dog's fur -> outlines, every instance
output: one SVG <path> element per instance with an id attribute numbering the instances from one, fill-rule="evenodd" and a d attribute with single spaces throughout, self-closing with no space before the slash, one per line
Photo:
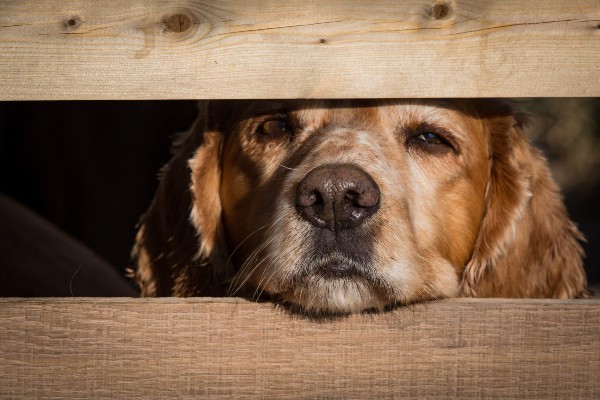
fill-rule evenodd
<path id="1" fill-rule="evenodd" d="M 191 130 L 176 143 L 174 156 L 162 172 L 160 186 L 151 207 L 142 218 L 134 254 L 138 263 L 135 276 L 144 296 L 267 296 L 299 306 L 306 311 L 344 313 L 454 296 L 575 298 L 588 296 L 582 263 L 581 234 L 568 218 L 557 187 L 541 154 L 528 143 L 522 130 L 526 117 L 505 100 L 402 100 L 342 101 L 338 100 L 242 101 L 201 102 L 200 116 Z M 297 204 L 297 186 L 309 172 L 322 165 L 352 165 L 370 175 L 380 192 L 379 209 L 351 230 L 315 227 L 302 216 Z M 284 121 L 283 130 L 265 129 L 265 121 Z M 349 274 L 327 272 L 332 264 L 346 266 Z"/>

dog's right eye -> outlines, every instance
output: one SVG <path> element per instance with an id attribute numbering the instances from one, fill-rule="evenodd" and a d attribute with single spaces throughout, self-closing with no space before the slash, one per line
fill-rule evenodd
<path id="1" fill-rule="evenodd" d="M 283 119 L 271 119 L 273 120 L 268 120 L 262 123 L 259 128 L 259 132 L 264 135 L 270 137 L 274 138 L 279 137 L 283 135 L 288 135 L 292 133 L 292 130 L 289 122 Z"/>

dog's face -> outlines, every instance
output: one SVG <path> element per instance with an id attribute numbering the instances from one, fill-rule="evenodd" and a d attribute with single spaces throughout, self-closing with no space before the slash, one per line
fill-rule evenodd
<path id="1" fill-rule="evenodd" d="M 300 100 L 296 101 L 248 101 L 205 104 L 203 117 L 184 141 L 166 171 L 154 204 L 143 221 L 138 244 L 138 280 L 147 295 L 242 294 L 249 296 L 268 295 L 311 311 L 343 313 L 460 295 L 499 295 L 572 297 L 586 292 L 577 231 L 568 220 L 544 163 L 529 147 L 511 110 L 490 103 L 464 100 L 444 101 L 431 100 L 323 101 Z M 565 251 L 573 253 L 573 274 L 565 274 L 549 287 L 547 273 L 515 267 L 513 257 L 529 264 L 544 254 L 528 251 L 532 238 L 522 226 L 544 238 L 553 227 L 539 227 L 531 195 L 539 180 L 549 180 L 537 195 L 557 216 L 554 224 L 568 234 Z M 169 193 L 183 185 L 192 189 L 188 200 Z M 166 202 L 183 207 L 184 222 Z M 518 280 L 535 274 L 531 284 L 514 286 Z M 523 246 L 512 245 L 523 240 Z"/>
<path id="2" fill-rule="evenodd" d="M 470 257 L 483 215 L 490 160 L 485 124 L 461 109 L 447 108 L 436 102 L 364 102 L 356 106 L 349 102 L 331 101 L 301 102 L 257 102 L 249 105 L 225 139 L 222 160 L 221 198 L 226 235 L 238 273 L 232 284 L 234 294 L 241 286 L 275 295 L 307 309 L 349 311 L 456 295 L 463 269 Z"/>

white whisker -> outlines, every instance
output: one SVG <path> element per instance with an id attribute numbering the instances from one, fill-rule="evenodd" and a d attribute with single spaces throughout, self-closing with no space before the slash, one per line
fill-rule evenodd
<path id="1" fill-rule="evenodd" d="M 265 282 L 265 283 L 257 297 L 257 300 L 261 296 L 264 290 L 275 276 L 277 272 L 282 272 L 277 268 L 275 268 L 269 277 Z M 274 257 L 269 263 L 265 269 L 265 271 L 269 269 L 272 265 L 274 262 Z M 254 294 L 256 295 L 256 292 L 260 287 L 262 283 L 262 278 L 260 283 L 258 284 Z"/>
<path id="2" fill-rule="evenodd" d="M 264 242 L 255 250 L 253 252 L 244 263 L 236 275 L 235 279 L 231 282 L 229 293 L 234 296 L 247 282 L 257 269 L 268 256 L 263 257 L 260 262 L 256 263 L 250 272 L 246 274 L 246 269 L 257 259 L 259 254 L 272 242 L 278 238 L 273 237 L 268 240 Z M 243 280 L 236 288 L 232 293 L 231 289 L 233 287 L 235 287 L 238 280 L 243 276 L 245 276 Z"/>
<path id="3" fill-rule="evenodd" d="M 241 246 L 244 243 L 252 236 L 269 225 L 270 224 L 266 224 L 258 228 L 254 231 L 248 235 L 241 241 L 231 253 L 226 263 L 226 265 L 229 264 L 232 258 L 235 253 Z"/>
<path id="4" fill-rule="evenodd" d="M 263 244 L 259 245 L 250 255 L 244 262 L 240 268 L 231 281 L 228 291 L 228 294 L 231 295 L 232 289 L 243 274 L 245 270 L 251 261 L 256 258 L 261 251 L 269 244 L 263 241 Z M 234 253 L 239 249 L 242 244 L 250 238 L 250 237 L 266 227 L 268 227 L 266 231 L 265 237 L 269 237 L 269 234 L 274 226 L 276 224 L 282 219 L 280 218 L 272 223 L 263 225 L 247 236 L 236 248 L 231 254 L 228 259 L 226 265 L 230 262 L 232 258 Z M 235 292 L 239 291 L 243 285 L 241 285 Z"/>

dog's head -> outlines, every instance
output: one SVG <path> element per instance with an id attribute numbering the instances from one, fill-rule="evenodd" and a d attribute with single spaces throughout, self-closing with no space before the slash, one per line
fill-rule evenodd
<path id="1" fill-rule="evenodd" d="M 293 101 L 229 101 L 201 103 L 201 115 L 193 128 L 177 145 L 173 159 L 165 168 L 156 198 L 142 220 L 136 248 L 138 267 L 136 276 L 144 295 L 265 295 L 320 312 L 350 312 L 458 295 L 520 297 L 573 297 L 586 295 L 579 233 L 568 217 L 544 159 L 528 144 L 522 131 L 523 118 L 507 102 L 487 100 L 383 100 L 379 101 L 297 100 Z"/>

